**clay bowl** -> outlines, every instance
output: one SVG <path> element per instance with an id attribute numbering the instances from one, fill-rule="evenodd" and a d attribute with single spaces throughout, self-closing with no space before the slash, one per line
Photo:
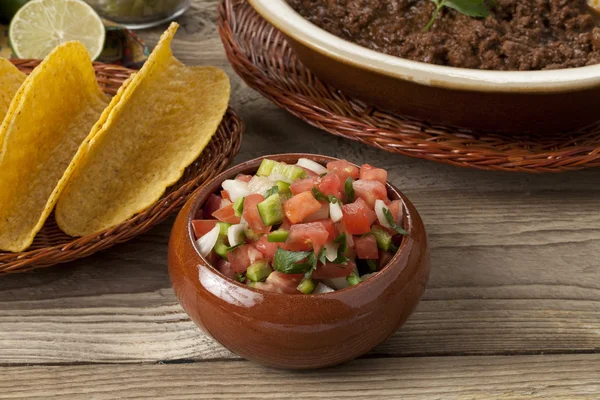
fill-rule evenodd
<path id="1" fill-rule="evenodd" d="M 357 286 L 322 295 L 294 295 L 266 292 L 254 289 L 223 276 L 206 261 L 196 250 L 190 221 L 200 215 L 202 206 L 209 195 L 218 191 L 223 180 L 232 179 L 240 173 L 254 174 L 263 158 L 293 163 L 302 156 L 325 164 L 335 158 L 303 154 L 285 154 L 262 157 L 243 163 L 224 172 L 207 184 L 186 204 L 177 217 L 170 238 L 168 260 L 170 277 L 177 298 L 191 319 L 205 332 L 231 351 L 247 359 L 275 367 L 290 369 L 308 369 L 330 366 L 348 361 L 364 354 L 385 340 L 403 325 L 418 303 L 425 289 L 429 274 L 430 262 L 427 236 L 422 220 L 411 202 L 391 184 L 387 185 L 390 198 L 404 200 L 404 227 L 409 232 L 392 261 L 375 276 Z"/>
<path id="2" fill-rule="evenodd" d="M 323 81 L 368 103 L 401 115 L 433 123 L 480 130 L 515 133 L 552 133 L 577 130 L 600 120 L 595 99 L 600 98 L 600 65 L 558 70 L 536 71 L 488 71 L 442 66 L 413 61 L 373 51 L 337 37 L 309 22 L 297 13 L 283 0 L 248 0 L 253 8 L 266 20 L 283 33 L 303 64 Z"/>

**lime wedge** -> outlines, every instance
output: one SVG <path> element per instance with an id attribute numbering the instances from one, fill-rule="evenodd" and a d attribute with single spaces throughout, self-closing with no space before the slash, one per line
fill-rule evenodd
<path id="1" fill-rule="evenodd" d="M 80 41 L 88 50 L 92 59 L 98 58 L 103 49 L 105 37 L 105 29 L 101 19 L 89 5 L 80 0 L 34 0 L 25 4 L 15 15 L 9 27 L 9 40 L 13 51 L 18 58 L 30 58 L 41 59 L 48 55 L 55 47 L 65 42 L 75 40 Z"/>

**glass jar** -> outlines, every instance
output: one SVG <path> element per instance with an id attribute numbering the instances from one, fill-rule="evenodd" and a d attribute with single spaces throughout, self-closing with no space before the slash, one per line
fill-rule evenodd
<path id="1" fill-rule="evenodd" d="M 190 0 L 84 0 L 89 4 L 104 18 L 108 19 L 123 25 L 130 29 L 142 29 L 158 25 L 176 18 L 184 13 L 190 5 Z"/>

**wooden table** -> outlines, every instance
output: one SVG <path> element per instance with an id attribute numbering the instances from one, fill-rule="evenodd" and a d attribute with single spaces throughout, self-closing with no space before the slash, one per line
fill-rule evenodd
<path id="1" fill-rule="evenodd" d="M 429 232 L 432 249 L 432 274 L 424 299 L 410 320 L 397 334 L 365 356 L 340 367 L 311 372 L 274 371 L 241 359 L 206 337 L 190 321 L 179 306 L 170 285 L 166 265 L 167 242 L 172 220 L 131 242 L 80 261 L 35 272 L 0 278 L 0 398 L 150 398 L 237 399 L 316 398 L 423 399 L 528 398 L 553 399 L 600 398 L 600 175 L 599 169 L 556 175 L 534 175 L 495 173 L 462 169 L 385 153 L 317 130 L 283 112 L 242 83 L 227 64 L 215 26 L 216 1 L 198 1 L 180 21 L 181 28 L 173 45 L 176 56 L 188 64 L 213 64 L 227 69 L 233 85 L 232 103 L 249 126 L 237 162 L 268 153 L 309 152 L 347 158 L 357 163 L 369 162 L 390 170 L 390 179 L 408 195 L 420 211 Z M 139 33 L 153 47 L 164 27 Z"/>

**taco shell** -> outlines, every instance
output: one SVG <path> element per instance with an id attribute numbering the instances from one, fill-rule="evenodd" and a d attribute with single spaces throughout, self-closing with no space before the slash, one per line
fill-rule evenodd
<path id="1" fill-rule="evenodd" d="M 64 174 L 71 160 L 108 103 L 108 100 L 98 86 L 88 51 L 80 42 L 68 42 L 57 47 L 27 78 L 10 104 L 5 118 L 0 128 L 0 249 L 16 252 L 24 250 L 29 247 L 55 205 L 64 183 Z"/>
<path id="2" fill-rule="evenodd" d="M 18 70 L 9 60 L 0 57 L 0 120 L 1 122 L 4 118 L 11 102 L 19 88 L 26 79 L 26 75 Z M 1 137 L 0 142 L 1 144 Z"/>
<path id="3" fill-rule="evenodd" d="M 178 26 L 174 22 L 163 35 L 159 43 L 141 70 L 126 81 L 94 127 L 89 137 L 80 149 L 70 165 L 73 171 L 57 204 L 56 219 L 61 230 L 72 236 L 84 236 L 115 226 L 149 207 L 160 198 L 168 187 L 180 179 L 184 171 L 200 154 L 216 131 L 228 106 L 230 87 L 228 77 L 222 70 L 212 67 L 186 67 L 173 56 L 170 45 Z"/>

